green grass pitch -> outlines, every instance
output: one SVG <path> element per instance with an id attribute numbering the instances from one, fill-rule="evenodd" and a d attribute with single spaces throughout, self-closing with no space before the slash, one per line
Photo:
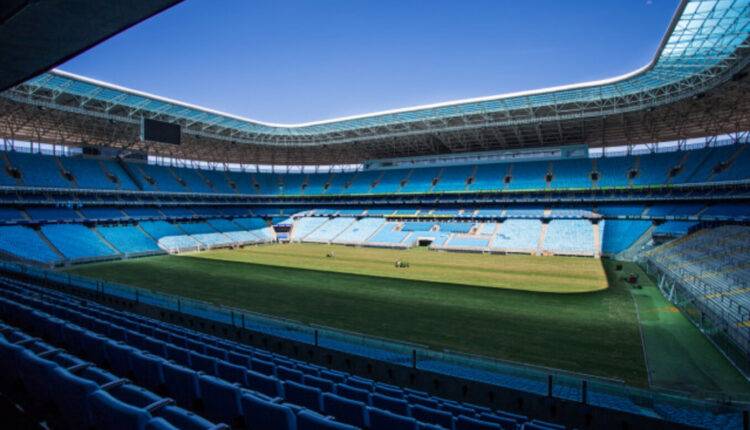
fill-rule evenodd
<path id="1" fill-rule="evenodd" d="M 180 256 L 164 256 L 78 266 L 70 270 L 75 273 L 90 276 L 312 323 L 446 349 L 621 379 L 642 386 L 646 384 L 646 374 L 635 308 L 630 294 L 624 285 L 607 288 L 607 278 L 600 259 L 581 258 L 483 255 L 432 252 L 421 249 L 404 251 L 307 244 L 252 246 L 242 250 L 219 250 Z M 396 269 L 393 263 L 397 258 L 410 262 L 408 269 Z M 334 258 L 325 257 L 330 250 L 336 254 Z"/>
<path id="2" fill-rule="evenodd" d="M 687 391 L 750 392 L 747 381 L 729 364 L 695 327 L 663 298 L 652 281 L 633 263 L 624 263 L 624 271 L 614 271 L 615 261 L 584 258 L 486 255 L 434 252 L 423 249 L 395 250 L 308 244 L 252 246 L 241 250 L 219 250 L 175 256 L 162 256 L 71 267 L 70 272 L 250 310 L 305 322 L 422 344 L 439 350 L 446 349 L 618 379 L 637 386 L 648 386 L 649 374 L 652 386 Z M 623 279 L 627 273 L 638 273 L 643 289 L 634 291 Z M 397 258 L 411 263 L 409 268 L 394 268 Z"/>

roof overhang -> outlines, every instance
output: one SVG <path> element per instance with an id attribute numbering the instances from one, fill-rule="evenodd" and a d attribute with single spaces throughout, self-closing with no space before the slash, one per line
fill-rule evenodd
<path id="1" fill-rule="evenodd" d="M 750 0 L 682 0 L 654 57 L 648 65 L 622 76 L 593 82 L 401 109 L 303 124 L 281 125 L 248 119 L 58 71 L 43 74 L 3 94 L 7 104 L 32 106 L 63 113 L 71 118 L 95 118 L 99 121 L 119 125 L 128 139 L 138 139 L 124 129 L 134 128 L 142 116 L 182 124 L 185 146 L 177 148 L 139 142 L 108 142 L 109 145 L 141 148 L 152 152 L 194 159 L 204 153 L 212 157 L 232 161 L 296 164 L 316 164 L 326 162 L 360 162 L 366 159 L 522 147 L 589 143 L 601 146 L 652 142 L 662 139 L 680 139 L 748 129 L 747 67 L 750 62 Z"/>
<path id="2" fill-rule="evenodd" d="M 178 3 L 183 0 L 139 0 L 106 2 L 99 0 L 80 0 L 72 1 L 50 0 L 7 0 L 0 3 L 0 56 L 2 63 L 0 70 L 0 91 L 9 88 L 34 77 L 58 65 L 110 37 Z"/>

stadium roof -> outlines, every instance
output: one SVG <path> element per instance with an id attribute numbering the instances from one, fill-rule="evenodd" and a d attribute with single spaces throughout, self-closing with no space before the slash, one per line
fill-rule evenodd
<path id="1" fill-rule="evenodd" d="M 54 70 L 39 76 L 3 94 L 8 101 L 52 109 L 73 115 L 81 115 L 133 127 L 144 117 L 180 123 L 187 138 L 182 148 L 135 142 L 107 142 L 111 146 L 123 146 L 186 158 L 203 154 L 214 160 L 290 164 L 309 164 L 339 162 L 359 162 L 367 159 L 509 148 L 577 144 L 617 145 L 654 142 L 659 140 L 688 138 L 750 129 L 746 71 L 750 61 L 750 0 L 682 0 L 652 62 L 626 75 L 599 81 L 408 108 L 294 125 L 274 124 L 241 117 Z M 88 142 L 98 142 L 97 136 L 89 136 Z"/>
<path id="2" fill-rule="evenodd" d="M 0 70 L 0 91 L 9 88 L 48 70 L 107 38 L 124 30 L 183 0 L 141 0 L 103 3 L 99 0 L 66 1 L 44 0 L 29 1 L 25 0 L 5 0 L 0 3 L 0 57 L 4 63 Z"/>

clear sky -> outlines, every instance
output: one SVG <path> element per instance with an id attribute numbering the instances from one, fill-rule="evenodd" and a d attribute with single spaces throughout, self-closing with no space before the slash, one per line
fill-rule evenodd
<path id="1" fill-rule="evenodd" d="M 650 62 L 680 0 L 215 0 L 188 0 L 134 27 L 59 67 L 63 70 L 206 107 L 269 122 L 296 123 L 472 97 L 478 97 L 611 77 L 631 71 Z"/>

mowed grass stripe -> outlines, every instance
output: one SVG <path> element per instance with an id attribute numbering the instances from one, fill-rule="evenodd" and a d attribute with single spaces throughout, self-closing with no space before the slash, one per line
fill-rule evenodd
<path id="1" fill-rule="evenodd" d="M 364 275 L 498 288 L 509 288 L 530 291 L 565 293 L 576 293 L 602 290 L 607 287 L 606 277 L 599 260 L 588 258 L 564 257 L 546 258 L 524 255 L 493 255 L 435 252 L 424 249 L 397 250 L 372 248 L 358 248 L 335 245 L 313 244 L 289 244 L 285 245 L 251 247 L 240 250 L 218 250 L 193 254 L 198 257 L 212 259 Z M 407 269 L 394 268 L 394 263 L 398 258 L 409 262 L 411 266 Z M 330 252 L 335 252 L 335 258 L 325 257 Z"/>
<path id="2" fill-rule="evenodd" d="M 437 349 L 446 349 L 621 379 L 637 385 L 646 385 L 645 369 L 633 301 L 627 289 L 621 286 L 584 294 L 554 294 L 411 280 L 304 269 L 186 256 L 164 256 L 73 267 L 71 271 L 75 273 L 298 320 L 368 334 L 424 344 Z M 455 254 L 440 254 L 441 258 L 452 259 Z"/>

